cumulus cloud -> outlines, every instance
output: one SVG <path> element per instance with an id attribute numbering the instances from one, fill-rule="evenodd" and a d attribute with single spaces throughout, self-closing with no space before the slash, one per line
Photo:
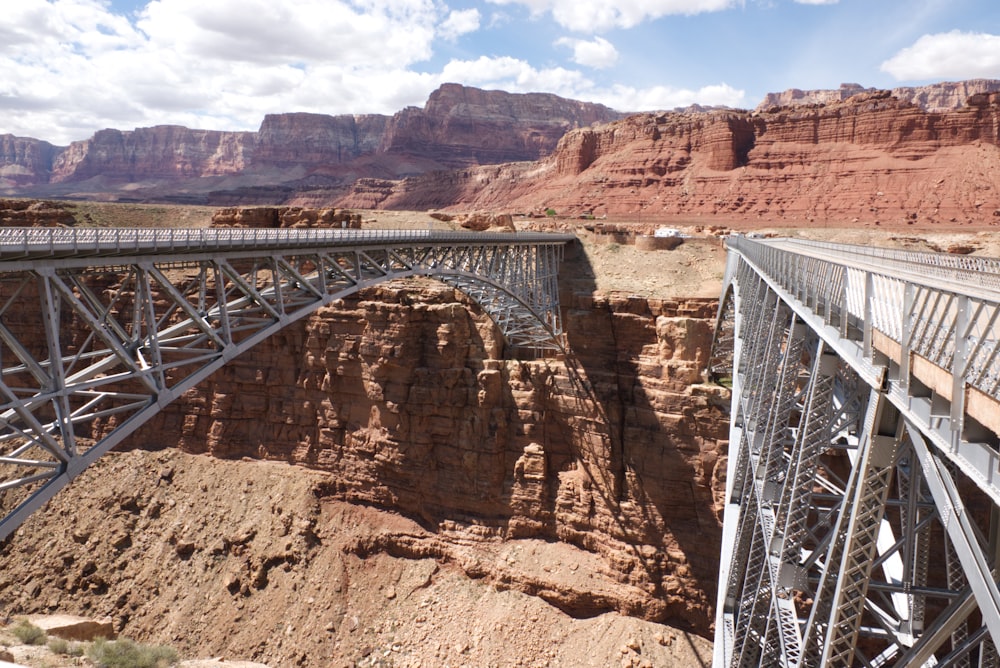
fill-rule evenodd
<path id="1" fill-rule="evenodd" d="M 478 9 L 472 9 L 452 11 L 444 21 L 440 24 L 440 34 L 447 39 L 453 40 L 462 35 L 473 32 L 479 29 L 481 17 Z"/>
<path id="2" fill-rule="evenodd" d="M 648 88 L 636 88 L 617 84 L 612 89 L 598 93 L 593 99 L 616 109 L 629 112 L 667 110 L 694 105 L 713 106 L 722 106 L 734 108 L 744 108 L 746 103 L 745 92 L 726 84 L 708 85 L 695 90 L 665 86 L 656 86 Z"/>
<path id="3" fill-rule="evenodd" d="M 605 31 L 614 28 L 632 28 L 648 20 L 670 15 L 693 15 L 701 13 L 719 11 L 742 5 L 744 0 L 621 0 L 613 4 L 605 0 L 489 0 L 497 4 L 517 4 L 526 6 L 536 16 L 550 11 L 555 21 L 563 27 L 574 31 L 591 33 Z"/>
<path id="4" fill-rule="evenodd" d="M 577 64 L 597 69 L 604 69 L 612 66 L 617 62 L 619 54 L 615 47 L 608 41 L 601 37 L 596 37 L 591 41 L 569 38 L 561 38 L 555 42 L 556 45 L 569 47 L 573 53 L 572 59 Z"/>
<path id="5" fill-rule="evenodd" d="M 1000 78 L 1000 36 L 983 33 L 962 32 L 957 30 L 945 33 L 923 35 L 911 46 L 903 49 L 881 65 L 880 69 L 898 80 L 919 80 L 937 78 L 962 79 L 973 78 Z"/>

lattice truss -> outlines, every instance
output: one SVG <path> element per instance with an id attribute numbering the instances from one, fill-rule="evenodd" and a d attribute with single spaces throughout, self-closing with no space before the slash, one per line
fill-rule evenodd
<path id="1" fill-rule="evenodd" d="M 539 351 L 560 350 L 563 344 L 559 313 L 557 273 L 565 241 L 541 243 L 521 242 L 479 243 L 468 241 L 356 245 L 316 250 L 152 254 L 123 260 L 110 257 L 82 258 L 78 248 L 64 258 L 0 262 L 0 499 L 5 516 L 0 522 L 0 540 L 90 464 L 137 429 L 143 422 L 226 362 L 288 324 L 359 289 L 394 278 L 430 275 L 463 291 L 494 320 L 510 345 Z"/>
<path id="2" fill-rule="evenodd" d="M 899 368 L 887 361 L 882 376 L 858 365 L 849 352 L 871 338 L 860 318 L 850 317 L 834 296 L 845 298 L 844 281 L 814 265 L 809 287 L 790 282 L 786 292 L 744 260 L 735 260 L 733 287 L 720 307 L 720 316 L 733 324 L 718 327 L 714 360 L 716 375 L 732 374 L 734 394 L 715 655 L 715 666 L 998 666 L 994 637 L 1000 641 L 1000 604 L 996 583 L 997 556 L 1000 551 L 1000 514 L 990 486 L 961 472 L 954 460 L 941 450 L 938 436 L 911 405 L 922 402 L 932 406 L 931 421 L 948 422 L 952 408 L 927 395 L 898 402 Z M 908 312 L 937 313 L 934 318 L 907 318 L 897 334 L 952 368 L 948 328 L 969 329 L 969 319 L 949 327 L 940 324 L 949 308 L 947 297 L 925 297 L 906 287 Z M 886 329 L 907 310 L 857 303 L 853 310 Z M 995 353 L 995 344 L 979 336 L 968 342 Z M 996 371 L 975 369 L 975 377 L 992 379 Z M 989 314 L 979 331 L 995 325 L 996 313 Z M 995 450 L 995 442 L 979 445 Z"/>

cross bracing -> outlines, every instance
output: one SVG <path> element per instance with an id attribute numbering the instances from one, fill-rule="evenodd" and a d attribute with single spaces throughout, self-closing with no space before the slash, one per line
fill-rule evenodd
<path id="1" fill-rule="evenodd" d="M 510 346 L 539 352 L 563 350 L 556 272 L 571 235 L 374 230 L 121 230 L 0 228 L 0 508 L 0 541 L 87 467 L 167 405 L 230 360 L 287 325 L 356 291 L 391 279 L 426 276 L 448 283 L 469 296 L 496 324 Z"/>
<path id="2" fill-rule="evenodd" d="M 730 242 L 711 370 L 717 377 L 732 377 L 733 397 L 714 662 L 718 666 L 997 666 L 1000 623 L 997 563 L 1000 545 L 1000 260 L 796 241 L 734 238 Z"/>

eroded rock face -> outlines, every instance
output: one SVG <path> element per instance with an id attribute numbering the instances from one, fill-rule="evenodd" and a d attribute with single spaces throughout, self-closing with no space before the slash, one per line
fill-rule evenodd
<path id="1" fill-rule="evenodd" d="M 457 300 L 452 290 L 432 283 L 385 285 L 314 315 L 302 326 L 289 327 L 220 370 L 145 427 L 133 442 L 151 448 L 179 445 L 183 450 L 226 458 L 248 458 L 291 462 L 333 474 L 327 492 L 332 498 L 399 511 L 432 531 L 426 535 L 387 536 L 372 550 L 460 560 L 470 575 L 492 578 L 526 592 L 549 589 L 527 575 L 520 579 L 500 572 L 487 561 L 458 559 L 461 545 L 513 539 L 559 541 L 593 554 L 621 588 L 557 588 L 545 599 L 578 617 L 610 610 L 707 632 L 712 620 L 720 529 L 716 498 L 722 487 L 727 422 L 722 413 L 726 390 L 699 382 L 711 337 L 713 300 L 669 301 L 576 297 L 567 310 L 567 327 L 575 355 L 565 360 L 506 361 L 492 324 Z"/>
<path id="2" fill-rule="evenodd" d="M 147 178 L 195 178 L 235 174 L 246 168 L 252 159 L 254 133 L 199 130 L 164 125 L 127 131 L 108 129 L 99 131 L 91 139 L 75 142 L 58 154 L 53 163 L 51 181 L 55 183 L 80 181 L 99 176 L 130 181 L 136 181 Z"/>
<path id="3" fill-rule="evenodd" d="M 619 118 L 623 115 L 601 105 L 574 101 L 547 94 L 513 94 L 446 84 L 432 94 L 424 108 L 407 108 L 393 116 L 371 115 L 274 114 L 266 116 L 257 132 L 223 132 L 164 125 L 127 131 L 107 129 L 67 147 L 55 147 L 37 140 L 0 136 L 0 186 L 12 191 L 24 187 L 38 194 L 119 192 L 118 197 L 150 197 L 196 203 L 281 201 L 327 205 L 358 178 L 393 178 L 447 168 L 519 160 L 534 160 L 550 153 L 567 130 Z M 116 191 L 118 185 L 143 182 L 142 186 Z M 90 183 L 67 191 L 68 186 L 93 179 Z M 218 177 L 229 177 L 220 190 Z M 325 201 L 315 202 L 317 189 Z"/>
<path id="4" fill-rule="evenodd" d="M 0 199 L 0 227 L 42 227 L 73 226 L 76 222 L 73 213 L 63 204 L 55 202 L 12 199 Z"/>
<path id="5" fill-rule="evenodd" d="M 965 106 L 969 98 L 975 95 L 1000 91 L 1000 80 L 990 79 L 974 79 L 956 82 L 945 82 L 919 87 L 898 87 L 891 90 L 892 96 L 915 105 L 926 111 L 935 112 L 959 109 Z M 757 113 L 767 111 L 774 107 L 784 107 L 802 105 L 821 105 L 844 101 L 857 94 L 876 92 L 876 89 L 867 88 L 855 83 L 844 83 L 837 89 L 805 90 L 791 89 L 778 93 L 768 93 L 756 109 Z"/>
<path id="6" fill-rule="evenodd" d="M 9 134 L 0 135 L 0 188 L 14 188 L 18 186 L 48 182 L 53 161 L 60 149 L 45 141 L 29 138 L 19 137 Z"/>
<path id="7" fill-rule="evenodd" d="M 298 207 L 228 207 L 216 211 L 212 217 L 212 227 L 281 228 L 322 228 L 361 229 L 361 215 L 347 210 L 329 208 L 317 209 Z"/>
<path id="8" fill-rule="evenodd" d="M 536 163 L 484 167 L 412 178 L 383 191 L 382 207 L 405 208 L 413 202 L 470 209 L 505 208 L 516 211 L 538 211 L 550 207 L 562 214 L 737 217 L 743 220 L 784 221 L 805 225 L 826 223 L 901 224 L 920 218 L 921 223 L 995 222 L 1000 200 L 995 178 L 1000 171 L 1000 93 L 972 95 L 961 110 L 929 113 L 882 90 L 819 106 L 782 107 L 755 114 L 728 111 L 693 114 L 641 114 L 607 125 L 568 132 L 551 157 Z"/>

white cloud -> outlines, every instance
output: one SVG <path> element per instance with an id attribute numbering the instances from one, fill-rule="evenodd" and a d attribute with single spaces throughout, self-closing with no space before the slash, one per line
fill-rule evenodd
<path id="1" fill-rule="evenodd" d="M 617 62 L 619 54 L 613 44 L 601 37 L 596 37 L 591 41 L 569 38 L 561 38 L 556 41 L 556 45 L 569 47 L 573 52 L 573 61 L 577 64 L 598 69 L 604 69 L 612 66 Z"/>
<path id="2" fill-rule="evenodd" d="M 797 4 L 816 5 L 829 5 L 838 4 L 839 0 L 794 0 Z"/>
<path id="3" fill-rule="evenodd" d="M 898 80 L 919 80 L 937 78 L 959 79 L 980 78 L 1000 78 L 1000 35 L 956 31 L 921 36 L 912 46 L 903 49 L 881 65 L 880 69 Z"/>
<path id="4" fill-rule="evenodd" d="M 481 17 L 479 11 L 474 9 L 460 10 L 452 11 L 448 16 L 441 24 L 439 29 L 442 36 L 449 40 L 453 40 L 462 35 L 473 32 L 479 29 Z"/>
<path id="5" fill-rule="evenodd" d="M 456 31 L 469 27 L 472 14 L 460 13 L 446 18 L 437 0 L 367 0 L 353 3 L 329 0 L 299 0 L 293 5 L 265 0 L 152 0 L 136 16 L 135 24 L 110 10 L 102 0 L 22 0 L 5 9 L 0 36 L 0 132 L 35 137 L 59 144 L 86 138 L 105 126 L 125 129 L 156 124 L 177 124 L 206 129 L 256 129 L 265 114 L 289 111 L 313 111 L 323 113 L 393 113 L 403 106 L 425 100 L 434 84 L 430 78 L 410 72 L 410 66 L 431 57 L 436 28 L 442 21 Z M 400 90 L 412 95 L 400 106 Z"/>
<path id="6" fill-rule="evenodd" d="M 745 0 L 620 0 L 614 3 L 603 0 L 488 0 L 497 4 L 518 4 L 526 6 L 536 16 L 549 11 L 557 23 L 563 27 L 577 32 L 592 33 L 605 31 L 614 28 L 632 28 L 648 20 L 670 15 L 693 15 L 701 13 L 719 11 L 742 5 Z"/>
<path id="7" fill-rule="evenodd" d="M 440 83 L 453 82 L 488 89 L 499 89 L 515 93 L 538 92 L 549 92 L 566 97 L 573 97 L 582 90 L 589 89 L 590 84 L 580 72 L 559 67 L 555 68 L 537 69 L 525 61 L 510 57 L 492 57 L 482 56 L 474 60 L 454 60 L 445 65 L 439 77 Z"/>
<path id="8" fill-rule="evenodd" d="M 631 112 L 665 110 L 697 104 L 705 106 L 724 106 L 734 108 L 744 108 L 746 103 L 745 92 L 723 83 L 703 87 L 697 90 L 679 89 L 666 86 L 658 86 L 641 89 L 620 85 L 614 86 L 611 90 L 602 92 L 590 98 L 618 110 Z"/>

